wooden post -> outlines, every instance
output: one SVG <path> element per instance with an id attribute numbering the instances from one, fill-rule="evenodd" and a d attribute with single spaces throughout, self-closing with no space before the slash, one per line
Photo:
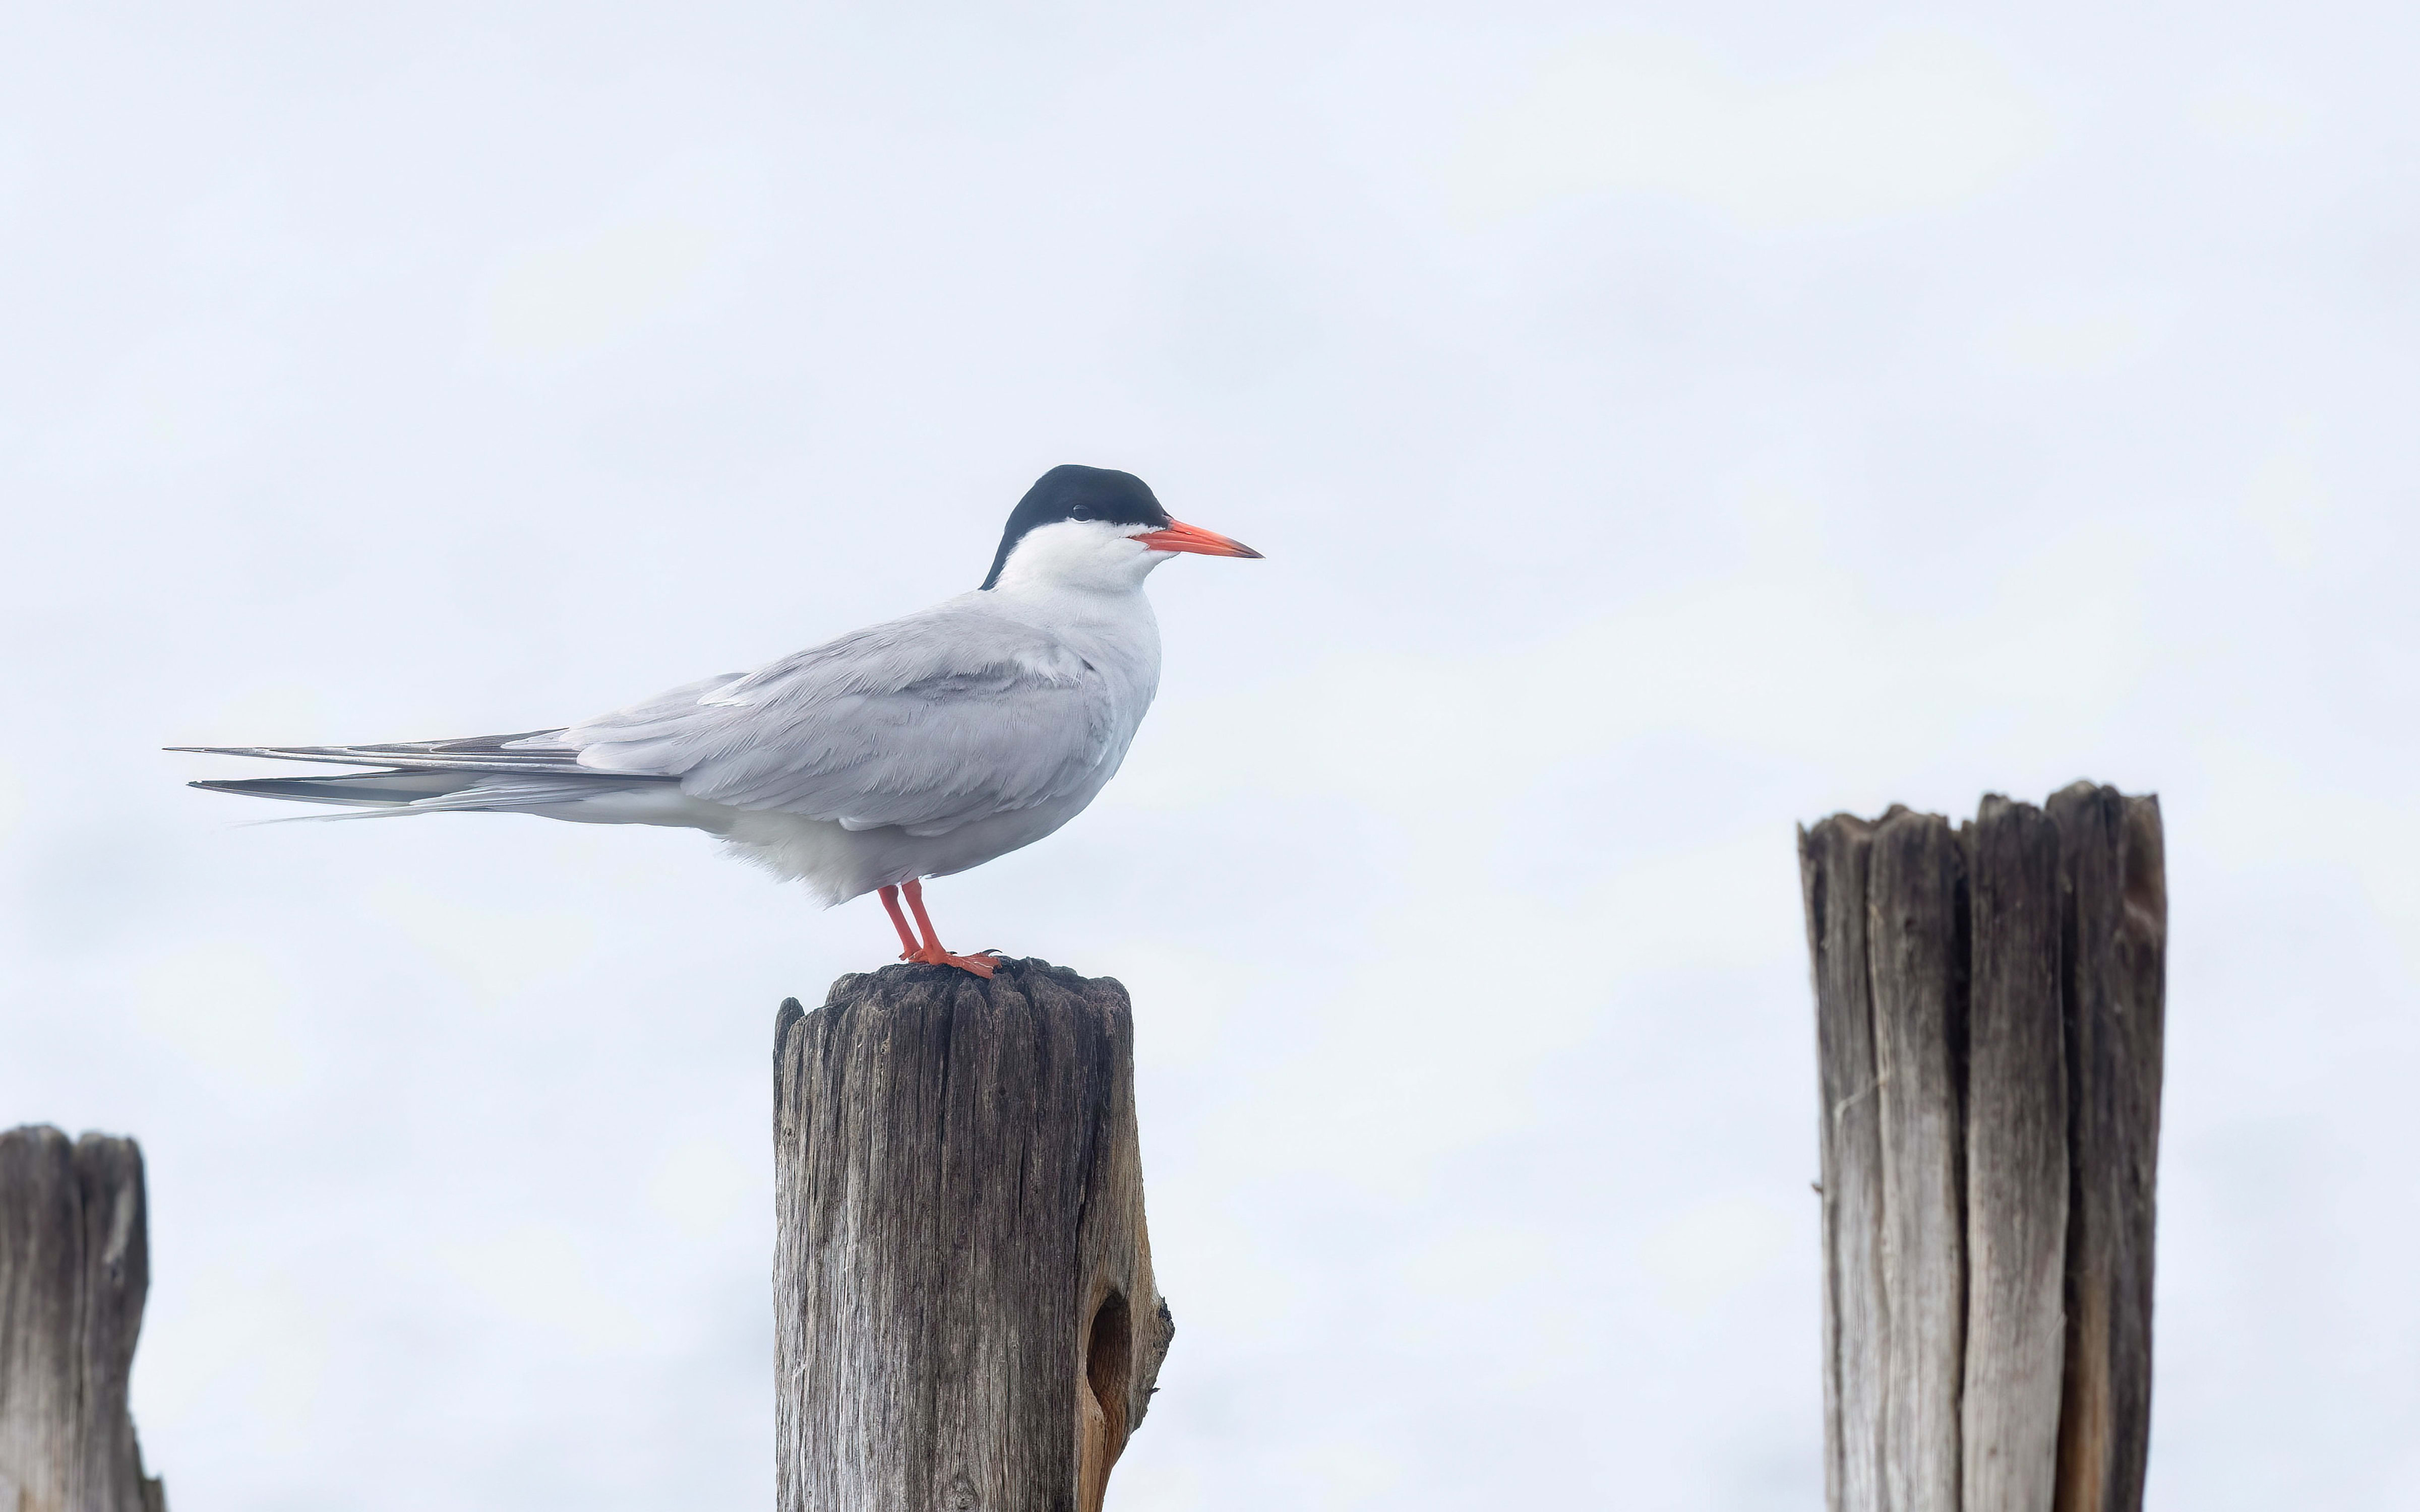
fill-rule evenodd
<path id="1" fill-rule="evenodd" d="M 1099 1512 L 1110 1469 L 1144 1413 L 1174 1327 L 1152 1275 L 1133 1093 L 1131 1010 L 1123 986 L 1032 961 L 1008 961 L 989 982 L 953 968 L 900 965 L 842 978 L 814 1012 L 785 1001 L 777 1020 L 774 1061 L 778 1243 L 775 1270 L 778 1504 L 783 1512 Z"/>
<path id="2" fill-rule="evenodd" d="M 1801 831 L 1802 869 L 1817 1008 L 1823 1209 L 1826 1491 L 1831 1512 L 2139 1512 L 2148 1446 L 2152 1245 L 2161 1058 L 2165 906 L 2158 800 L 2079 782 L 2040 808 L 1987 795 L 1976 820 L 1959 826 L 1897 807 L 1873 823 L 1840 814 Z"/>
<path id="3" fill-rule="evenodd" d="M 2062 841 L 2066 1029 L 2071 1059 L 2071 1136 L 2075 1151 L 2066 1281 L 2065 1403 L 2059 1429 L 2058 1512 L 2131 1512 L 2141 1505 L 2149 1440 L 2156 1161 L 2164 1047 L 2164 998 L 2166 909 L 2163 833 L 2156 798 L 2125 798 L 2112 789 L 2077 784 L 2054 796 L 2049 807 Z"/>
<path id="4" fill-rule="evenodd" d="M 135 1141 L 88 1133 L 73 1143 L 55 1128 L 27 1125 L 0 1134 L 0 1512 L 165 1512 L 161 1481 L 146 1477 L 128 1406 L 128 1385 L 148 1281 L 146 1198 L 142 1158 Z"/>
<path id="5" fill-rule="evenodd" d="M 1879 1249 L 1887 1321 L 1881 1356 L 1885 1370 L 1883 1485 L 1892 1508 L 1955 1509 L 1960 1463 L 1959 1374 L 1963 1354 L 1964 1249 L 1961 1123 L 1956 1061 L 1962 963 L 1957 947 L 1962 877 L 1957 840 L 1939 818 L 1901 812 L 1883 823 L 1873 838 L 1868 904 L 1875 1068 L 1870 1078 L 1879 1116 L 1882 1204 Z"/>

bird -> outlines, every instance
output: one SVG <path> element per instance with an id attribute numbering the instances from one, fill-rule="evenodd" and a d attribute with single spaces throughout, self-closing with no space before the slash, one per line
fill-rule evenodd
<path id="1" fill-rule="evenodd" d="M 923 903 L 922 881 L 964 872 L 1044 839 L 1086 808 L 1118 771 L 1158 686 L 1160 634 L 1143 587 L 1152 572 L 1179 554 L 1259 559 L 1237 540 L 1172 518 L 1142 480 L 1123 471 L 1069 464 L 1050 469 L 1010 513 L 989 571 L 978 588 L 754 668 L 689 683 L 613 712 L 552 729 L 455 739 L 345 746 L 175 747 L 170 750 L 373 767 L 341 774 L 193 781 L 193 788 L 344 808 L 344 819 L 471 811 L 521 813 L 571 822 L 686 826 L 718 837 L 728 850 L 807 888 L 828 907 L 876 891 L 901 942 L 900 959 L 992 977 L 1000 952 L 953 953 L 942 946 Z"/>

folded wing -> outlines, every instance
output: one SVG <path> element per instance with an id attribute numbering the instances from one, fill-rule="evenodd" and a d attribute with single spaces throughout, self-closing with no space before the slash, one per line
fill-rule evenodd
<path id="1" fill-rule="evenodd" d="M 625 710 L 501 745 L 499 755 L 575 761 L 582 770 L 631 777 L 673 778 L 691 796 L 743 809 L 786 811 L 837 822 L 854 830 L 895 824 L 917 835 L 936 835 L 979 819 L 1048 802 L 1084 788 L 1123 748 L 1115 693 L 1098 670 L 1051 637 L 973 608 L 945 605 L 925 613 L 862 630 L 739 676 L 690 685 Z"/>

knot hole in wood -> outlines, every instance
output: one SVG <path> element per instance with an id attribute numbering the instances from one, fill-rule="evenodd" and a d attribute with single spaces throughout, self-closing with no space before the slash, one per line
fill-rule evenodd
<path id="1" fill-rule="evenodd" d="M 1113 1458 L 1126 1438 L 1126 1416 L 1132 1368 L 1132 1331 L 1130 1312 L 1125 1294 L 1114 1288 L 1108 1292 L 1094 1312 L 1089 1327 L 1086 1352 L 1086 1382 L 1106 1420 L 1107 1438 Z"/>
<path id="2" fill-rule="evenodd" d="M 1082 1512 L 1098 1512 L 1105 1497 L 1107 1480 L 1129 1436 L 1128 1412 L 1134 1356 L 1131 1311 L 1124 1292 L 1111 1287 L 1095 1306 L 1087 1326 L 1084 1349 L 1084 1398 L 1079 1407 L 1078 1475 Z"/>

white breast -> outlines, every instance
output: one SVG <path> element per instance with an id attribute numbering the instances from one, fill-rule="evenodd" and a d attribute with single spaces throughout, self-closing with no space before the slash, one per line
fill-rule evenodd
<path id="1" fill-rule="evenodd" d="M 1140 588 L 1108 594 L 1044 583 L 1018 592 L 1004 580 L 1001 589 L 964 596 L 938 609 L 973 609 L 1026 632 L 1042 632 L 1056 652 L 1054 671 L 1072 657 L 1092 693 L 1091 714 L 1100 720 L 1095 759 L 1077 782 L 1036 802 L 957 823 L 938 833 L 916 833 L 917 826 L 898 824 L 857 825 L 776 810 L 717 806 L 709 823 L 675 819 L 720 833 L 737 854 L 784 877 L 804 881 L 828 905 L 916 877 L 946 875 L 976 866 L 1046 837 L 1081 812 L 1119 769 L 1156 689 L 1161 655 L 1156 620 Z M 972 721 L 1063 720 L 1071 717 L 1064 704 L 1049 699 L 1021 700 L 1012 691 L 997 698 L 970 698 L 955 716 Z M 953 779 L 972 782 L 981 775 L 960 772 Z M 997 749 L 981 740 L 970 740 L 970 748 Z M 1036 729 L 1034 739 L 1051 739 L 1053 732 Z"/>

